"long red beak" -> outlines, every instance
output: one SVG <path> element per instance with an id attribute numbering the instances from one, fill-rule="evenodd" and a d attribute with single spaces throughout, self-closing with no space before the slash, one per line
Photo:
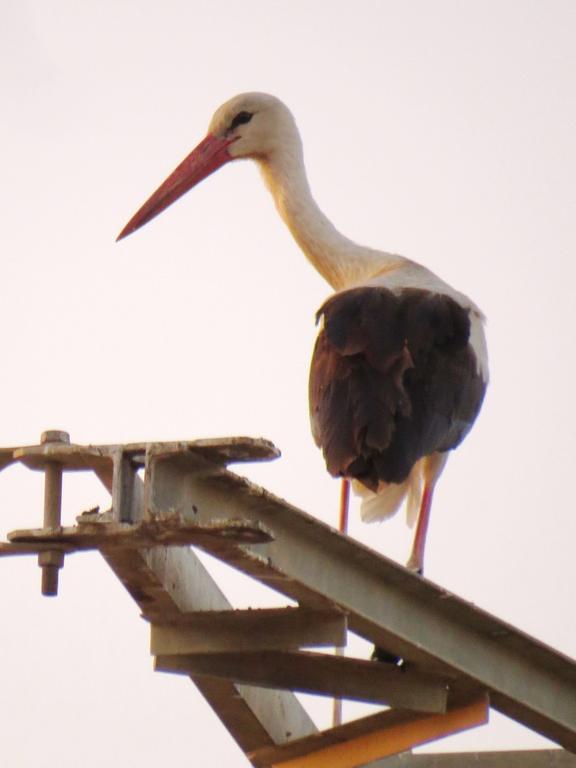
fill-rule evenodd
<path id="1" fill-rule="evenodd" d="M 228 151 L 228 147 L 234 139 L 221 138 L 208 134 L 204 140 L 189 154 L 135 214 L 117 237 L 118 241 L 129 235 L 155 217 L 189 190 L 220 167 L 232 159 Z"/>

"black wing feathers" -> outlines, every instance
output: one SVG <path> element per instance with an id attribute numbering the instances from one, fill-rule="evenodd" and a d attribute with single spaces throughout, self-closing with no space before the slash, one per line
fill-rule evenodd
<path id="1" fill-rule="evenodd" d="M 339 293 L 328 300 L 317 314 L 325 321 L 315 346 L 310 375 L 310 403 L 313 434 L 324 454 L 330 474 L 356 477 L 375 491 L 380 479 L 390 482 L 403 482 L 418 458 L 436 451 L 445 451 L 456 446 L 469 430 L 479 410 L 484 392 L 484 384 L 476 371 L 475 354 L 469 345 L 470 323 L 468 312 L 448 296 L 410 288 L 397 295 L 384 288 L 358 288 Z"/>

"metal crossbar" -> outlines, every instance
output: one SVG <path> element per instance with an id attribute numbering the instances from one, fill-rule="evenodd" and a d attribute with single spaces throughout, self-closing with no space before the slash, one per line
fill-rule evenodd
<path id="1" fill-rule="evenodd" d="M 65 433 L 50 432 L 39 445 L 0 450 L 0 469 L 16 461 L 47 474 L 44 528 L 13 531 L 0 546 L 0 555 L 39 554 L 45 595 L 57 593 L 57 574 L 69 553 L 97 548 L 151 622 L 156 669 L 190 676 L 255 766 L 350 766 L 368 763 L 487 720 L 488 704 L 570 750 L 576 751 L 576 662 L 391 561 L 226 469 L 228 463 L 276 458 L 279 451 L 268 441 L 243 438 L 121 445 L 81 446 L 70 444 Z M 235 612 L 189 545 L 198 547 L 298 603 L 298 608 Z M 102 514 L 96 509 L 80 515 L 76 526 L 60 527 L 60 478 L 63 471 L 94 471 L 112 495 L 112 510 Z M 393 709 L 319 733 L 292 690 L 384 703 Z M 403 658 L 403 667 L 328 655 L 309 648 L 344 644 L 349 630 Z M 419 765 L 417 756 L 378 761 L 378 765 Z"/>

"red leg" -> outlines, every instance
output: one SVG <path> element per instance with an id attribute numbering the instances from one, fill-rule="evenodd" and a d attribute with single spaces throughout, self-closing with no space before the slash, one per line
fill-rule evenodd
<path id="1" fill-rule="evenodd" d="M 350 491 L 350 480 L 343 478 L 341 484 L 339 515 L 339 530 L 342 534 L 347 532 L 348 524 L 349 497 Z M 332 723 L 334 727 L 342 724 L 342 699 L 335 698 L 333 701 L 333 712 Z M 340 656 L 344 656 L 344 648 L 338 646 L 335 650 L 335 655 Z"/>
<path id="2" fill-rule="evenodd" d="M 347 532 L 348 524 L 349 495 L 350 491 L 350 481 L 343 477 L 341 485 L 340 503 L 339 512 L 339 530 L 342 534 Z"/>
<path id="3" fill-rule="evenodd" d="M 430 516 L 434 484 L 427 481 L 424 487 L 421 502 L 417 525 L 411 554 L 406 567 L 411 570 L 423 573 L 425 542 Z"/>

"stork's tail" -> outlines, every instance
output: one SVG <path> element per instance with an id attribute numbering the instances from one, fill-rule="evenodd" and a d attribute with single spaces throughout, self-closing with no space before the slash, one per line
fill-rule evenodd
<path id="1" fill-rule="evenodd" d="M 412 527 L 417 519 L 422 492 L 423 476 L 419 461 L 413 468 L 408 477 L 401 483 L 385 483 L 381 481 L 375 493 L 356 480 L 351 481 L 354 492 L 362 498 L 361 507 L 361 517 L 364 522 L 382 521 L 396 514 L 403 501 L 407 498 L 406 512 L 408 525 Z"/>

